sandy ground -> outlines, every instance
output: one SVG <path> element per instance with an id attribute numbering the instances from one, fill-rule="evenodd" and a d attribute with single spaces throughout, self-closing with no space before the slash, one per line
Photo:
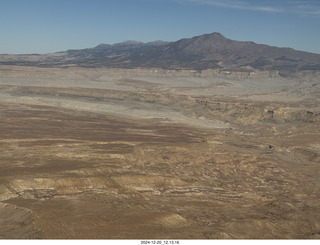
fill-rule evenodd
<path id="1" fill-rule="evenodd" d="M 319 74 L 301 74 L 294 78 L 285 78 L 270 74 L 220 74 L 210 71 L 199 74 L 193 71 L 130 70 L 110 69 L 53 69 L 22 67 L 0 67 L 0 238 L 46 238 L 161 239 L 287 238 L 320 239 L 320 186 L 318 181 L 320 173 L 320 145 Z"/>

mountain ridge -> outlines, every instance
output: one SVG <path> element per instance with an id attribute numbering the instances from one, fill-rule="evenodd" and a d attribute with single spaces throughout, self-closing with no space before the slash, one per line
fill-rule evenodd
<path id="1" fill-rule="evenodd" d="M 204 70 L 209 69 L 222 69 L 242 71 L 249 70 L 273 70 L 289 72 L 303 71 L 305 70 L 320 71 L 320 54 L 316 54 L 303 51 L 298 51 L 291 48 L 282 48 L 263 44 L 259 44 L 249 41 L 239 41 L 228 39 L 219 33 L 215 32 L 214 33 L 201 35 L 188 38 L 184 38 L 174 42 L 157 41 L 144 43 L 139 41 L 134 41 L 130 40 L 114 44 L 106 44 L 102 43 L 92 48 L 73 50 L 72 49 L 65 51 L 43 55 L 0 55 L 0 64 L 5 65 L 27 65 L 45 67 L 66 67 L 70 66 L 91 67 L 134 68 L 188 69 Z"/>

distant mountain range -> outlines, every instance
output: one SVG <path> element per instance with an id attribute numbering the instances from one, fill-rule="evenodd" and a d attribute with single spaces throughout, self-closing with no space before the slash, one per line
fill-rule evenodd
<path id="1" fill-rule="evenodd" d="M 37 54 L 23 55 L 0 55 L 0 64 L 5 65 L 21 65 L 47 67 L 69 67 L 73 66 L 88 67 L 136 68 L 188 69 L 202 70 L 209 69 L 219 69 L 243 71 L 258 70 L 274 70 L 292 72 L 306 70 L 320 70 L 320 54 L 315 54 L 296 50 L 289 48 L 281 48 L 245 41 L 236 41 L 229 39 L 218 33 L 212 33 L 179 40 L 175 42 L 168 42 L 158 41 L 146 43 L 134 41 L 127 41 L 111 45 L 107 44 L 101 44 L 93 48 L 74 50 L 41 55 Z"/>

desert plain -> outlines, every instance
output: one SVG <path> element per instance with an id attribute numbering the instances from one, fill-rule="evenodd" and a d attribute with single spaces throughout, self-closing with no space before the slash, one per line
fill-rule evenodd
<path id="1" fill-rule="evenodd" d="M 80 67 L 54 68 L 1 65 L 0 70 L 0 239 L 320 239 L 320 73 L 316 71 L 301 71 L 291 76 L 279 74 L 275 71 L 238 72 L 215 69 L 201 70 L 124 69 L 118 68 L 88 68 Z"/>

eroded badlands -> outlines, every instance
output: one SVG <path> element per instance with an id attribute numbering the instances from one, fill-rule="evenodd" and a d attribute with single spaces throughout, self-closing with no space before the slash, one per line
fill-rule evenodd
<path id="1" fill-rule="evenodd" d="M 0 74 L 0 238 L 38 238 L 171 239 L 272 238 L 320 239 L 320 142 L 319 73 L 301 74 L 295 77 L 282 77 L 275 73 L 222 73 L 218 71 L 182 71 L 67 68 L 63 69 L 1 66 Z"/>

